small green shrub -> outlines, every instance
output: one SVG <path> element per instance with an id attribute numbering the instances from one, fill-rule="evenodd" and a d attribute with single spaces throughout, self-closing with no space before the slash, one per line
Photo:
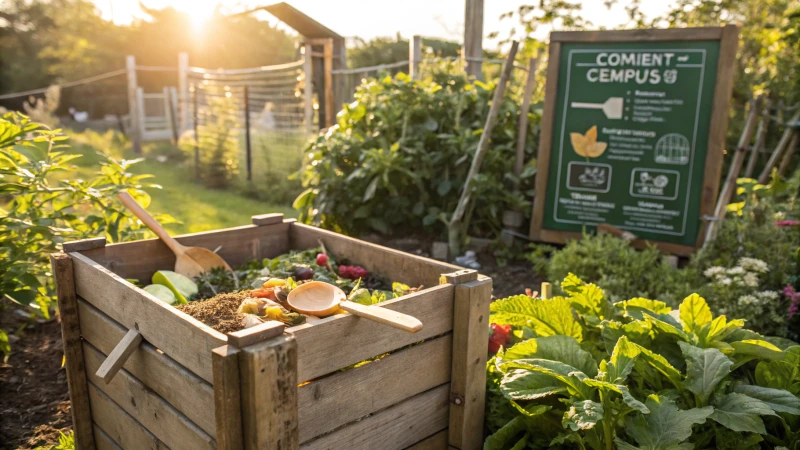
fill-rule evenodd
<path id="1" fill-rule="evenodd" d="M 201 111 L 205 122 L 197 127 L 197 136 L 192 133 L 182 135 L 180 145 L 192 163 L 197 175 L 204 185 L 213 189 L 221 189 L 229 187 L 239 172 L 239 130 L 241 126 L 236 115 L 237 107 L 237 101 L 232 97 L 221 96 L 213 96 L 208 99 L 208 107 Z M 196 145 L 199 156 L 199 161 L 195 160 Z"/>
<path id="2" fill-rule="evenodd" d="M 422 80 L 412 80 L 405 74 L 369 81 L 361 85 L 355 95 L 356 101 L 347 106 L 337 115 L 338 123 L 308 147 L 302 177 L 303 185 L 308 189 L 295 200 L 295 207 L 301 211 L 301 220 L 353 234 L 372 232 L 409 234 L 419 232 L 445 236 L 445 223 L 455 209 L 480 137 L 495 85 L 471 81 L 465 75 L 439 72 Z M 474 212 L 467 228 L 468 235 L 493 238 L 502 229 L 501 217 L 504 210 L 517 210 L 529 216 L 535 166 L 533 162 L 539 116 L 531 113 L 532 134 L 528 136 L 525 153 L 528 164 L 520 177 L 513 176 L 519 109 L 514 101 L 506 99 L 501 106 L 497 124 L 492 133 L 491 146 L 475 184 L 469 211 Z"/>
<path id="3" fill-rule="evenodd" d="M 653 246 L 640 251 L 632 247 L 629 242 L 606 234 L 590 235 L 586 234 L 580 239 L 569 241 L 563 249 L 556 251 L 553 247 L 537 246 L 529 258 L 534 264 L 539 273 L 546 273 L 549 280 L 562 280 L 571 272 L 584 279 L 595 279 L 603 286 L 610 297 L 617 299 L 654 296 L 659 297 L 668 292 L 674 291 L 676 271 L 664 259 L 663 255 Z"/>
<path id="4" fill-rule="evenodd" d="M 565 448 L 604 450 L 716 448 L 720 449 L 798 447 L 800 437 L 800 345 L 787 340 L 768 338 L 743 328 L 744 320 L 713 315 L 704 299 L 695 293 L 685 298 L 676 311 L 662 301 L 639 298 L 612 303 L 598 286 L 586 283 L 571 274 L 560 284 L 567 295 L 545 300 L 520 295 L 492 302 L 490 321 L 496 326 L 511 325 L 514 337 L 510 347 L 501 350 L 487 363 L 487 425 L 491 434 L 486 440 L 484 449 Z"/>

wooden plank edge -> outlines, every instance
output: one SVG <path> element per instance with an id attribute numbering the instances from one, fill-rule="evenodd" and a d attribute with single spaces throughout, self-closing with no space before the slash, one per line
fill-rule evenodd
<path id="1" fill-rule="evenodd" d="M 96 238 L 92 238 L 86 239 L 67 242 L 63 243 L 62 248 L 65 253 L 80 252 L 97 248 L 105 247 L 107 242 L 105 237 L 100 237 Z"/>
<path id="2" fill-rule="evenodd" d="M 253 327 L 230 333 L 227 332 L 228 344 L 238 348 L 242 348 L 282 335 L 286 327 L 282 322 L 271 320 Z"/>
<path id="3" fill-rule="evenodd" d="M 212 359 L 214 382 L 214 411 L 216 427 L 216 442 L 218 450 L 235 450 L 243 448 L 243 439 L 239 358 L 240 350 L 232 345 L 227 345 L 212 350 Z"/>
<path id="4" fill-rule="evenodd" d="M 448 446 L 447 442 L 448 430 L 446 429 L 436 433 L 417 443 L 405 449 L 406 450 L 447 450 Z"/>
<path id="5" fill-rule="evenodd" d="M 155 436 L 93 383 L 89 383 L 89 393 L 93 408 L 99 413 L 95 415 L 96 424 L 119 446 L 123 448 L 136 449 L 159 450 L 169 448 L 160 442 Z"/>
<path id="6" fill-rule="evenodd" d="M 94 422 L 94 436 L 97 450 L 122 450 L 122 448 L 104 431 Z"/>
<path id="7" fill-rule="evenodd" d="M 99 368 L 95 375 L 101 378 L 107 385 L 122 367 L 133 352 L 137 349 L 143 338 L 141 334 L 137 330 L 133 329 L 128 331 L 125 335 L 108 355 Z"/>
<path id="8" fill-rule="evenodd" d="M 65 253 L 50 254 L 52 270 L 56 285 L 56 293 L 61 321 L 61 332 L 64 349 L 65 369 L 71 404 L 71 413 L 76 446 L 90 449 L 96 446 L 92 425 L 92 415 L 88 390 L 88 382 L 81 340 L 81 331 L 74 277 L 73 259 Z"/>
<path id="9" fill-rule="evenodd" d="M 269 213 L 267 214 L 255 215 L 251 217 L 252 224 L 258 226 L 270 225 L 278 223 L 282 223 L 284 219 L 284 213 Z"/>

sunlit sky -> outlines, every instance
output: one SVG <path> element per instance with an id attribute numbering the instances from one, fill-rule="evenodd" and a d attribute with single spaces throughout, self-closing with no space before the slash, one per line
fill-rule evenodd
<path id="1" fill-rule="evenodd" d="M 366 39 L 381 36 L 394 36 L 398 31 L 405 37 L 417 34 L 422 36 L 444 38 L 458 41 L 462 40 L 464 17 L 464 0 L 404 0 L 400 2 L 376 0 L 287 0 L 288 3 L 345 37 L 360 37 Z M 125 24 L 144 16 L 139 6 L 140 2 L 150 8 L 162 8 L 170 6 L 182 11 L 189 12 L 200 28 L 204 18 L 209 16 L 218 4 L 223 4 L 224 11 L 237 12 L 276 2 L 272 1 L 243 0 L 235 2 L 214 0 L 93 0 L 101 10 L 104 17 L 112 19 L 119 24 Z M 537 4 L 539 0 L 485 0 L 484 33 L 499 31 L 503 37 L 513 25 L 513 19 L 499 20 L 501 14 L 516 9 L 523 4 Z M 583 17 L 589 18 L 595 26 L 613 27 L 627 22 L 624 6 L 628 1 L 622 0 L 610 10 L 604 6 L 602 0 L 579 0 L 583 7 Z M 648 0 L 643 2 L 642 9 L 645 14 L 652 16 L 665 12 L 672 0 Z M 486 40 L 483 47 L 490 48 L 496 47 L 496 43 Z M 264 13 L 258 17 L 275 22 L 272 16 Z M 543 36 L 547 30 L 541 30 Z"/>

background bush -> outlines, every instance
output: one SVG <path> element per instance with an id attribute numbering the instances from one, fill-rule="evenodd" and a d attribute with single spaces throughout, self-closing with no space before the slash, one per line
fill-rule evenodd
<path id="1" fill-rule="evenodd" d="M 455 208 L 481 134 L 495 86 L 469 80 L 464 74 L 437 72 L 423 80 L 412 80 L 405 74 L 370 81 L 360 86 L 355 96 L 356 101 L 347 106 L 337 115 L 338 123 L 308 147 L 302 178 L 306 190 L 295 202 L 303 220 L 317 223 L 323 227 L 354 234 L 376 231 L 387 234 L 424 232 L 444 236 L 444 222 Z M 519 107 L 513 100 L 505 100 L 501 107 L 497 124 L 493 131 L 490 148 L 475 186 L 471 208 L 475 212 L 467 229 L 470 236 L 494 236 L 501 228 L 501 217 L 504 210 L 517 210 L 529 217 L 535 169 L 534 155 L 539 136 L 530 131 L 525 151 L 528 163 L 520 178 L 513 175 Z M 538 130 L 539 115 L 528 112 L 532 125 L 529 130 Z"/>

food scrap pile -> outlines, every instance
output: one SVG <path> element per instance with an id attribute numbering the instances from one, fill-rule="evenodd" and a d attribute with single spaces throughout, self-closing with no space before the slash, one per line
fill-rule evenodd
<path id="1" fill-rule="evenodd" d="M 338 264 L 326 253 L 317 248 L 304 251 L 295 251 L 270 259 L 250 262 L 236 269 L 237 283 L 232 274 L 222 269 L 215 269 L 194 279 L 197 288 L 186 304 L 176 304 L 176 308 L 188 314 L 220 332 L 228 333 L 251 327 L 269 320 L 277 320 L 291 326 L 317 320 L 315 316 L 308 316 L 292 311 L 287 302 L 288 292 L 308 281 L 320 281 L 336 285 L 346 293 L 350 301 L 366 305 L 375 304 L 419 290 L 400 283 L 390 283 L 368 272 L 362 267 L 343 260 Z"/>

